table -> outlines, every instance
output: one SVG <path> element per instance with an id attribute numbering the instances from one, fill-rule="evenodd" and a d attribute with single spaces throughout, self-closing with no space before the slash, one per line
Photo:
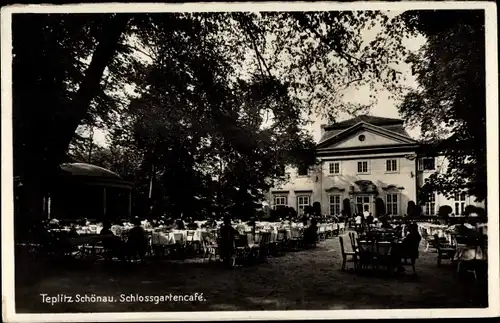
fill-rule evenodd
<path id="1" fill-rule="evenodd" d="M 487 252 L 484 252 L 482 248 L 478 246 L 458 246 L 455 253 L 454 260 L 457 261 L 483 260 L 487 260 Z"/>
<path id="2" fill-rule="evenodd" d="M 427 234 L 427 236 L 433 236 L 437 234 L 439 238 L 446 238 L 446 239 L 451 245 L 452 241 L 451 233 L 447 230 L 450 228 L 446 225 L 442 225 L 426 223 L 418 223 L 419 233 L 420 231 L 421 236 L 423 236 L 425 231 Z"/>

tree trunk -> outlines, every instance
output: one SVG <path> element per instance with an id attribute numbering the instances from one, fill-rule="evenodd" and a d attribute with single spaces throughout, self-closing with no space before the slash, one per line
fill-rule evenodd
<path id="1" fill-rule="evenodd" d="M 99 40 L 98 45 L 92 57 L 91 63 L 86 71 L 85 76 L 73 101 L 71 107 L 67 107 L 71 112 L 70 118 L 61 123 L 58 133 L 59 137 L 57 141 L 52 144 L 52 148 L 54 159 L 52 162 L 57 165 L 62 161 L 77 128 L 80 124 L 82 120 L 88 112 L 91 103 L 99 89 L 102 76 L 105 69 L 108 65 L 118 49 L 120 38 L 125 31 L 130 18 L 129 15 L 119 14 L 111 19 L 104 29 Z"/>

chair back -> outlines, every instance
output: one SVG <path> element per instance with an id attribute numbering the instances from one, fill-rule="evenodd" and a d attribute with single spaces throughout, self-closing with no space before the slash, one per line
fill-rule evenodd
<path id="1" fill-rule="evenodd" d="M 250 233 L 247 233 L 246 235 L 247 239 L 247 243 L 248 245 L 252 245 L 256 243 L 256 240 L 254 234 Z"/>
<path id="2" fill-rule="evenodd" d="M 264 246 L 269 244 L 271 241 L 271 234 L 270 232 L 266 232 L 262 234 L 262 239 L 261 237 L 260 245 Z"/>
<path id="3" fill-rule="evenodd" d="M 339 240 L 341 248 L 341 253 L 344 258 L 345 255 L 346 250 L 345 252 L 345 250 L 343 237 L 341 236 L 339 236 Z"/>
<path id="4" fill-rule="evenodd" d="M 237 234 L 239 235 L 235 235 L 234 244 L 237 247 L 247 247 L 248 245 L 248 235 L 244 234 L 246 235 Z M 252 239 L 253 241 L 253 236 Z"/>
<path id="5" fill-rule="evenodd" d="M 291 228 L 291 237 L 297 239 L 301 237 L 301 233 L 299 229 L 300 228 Z"/>
<path id="6" fill-rule="evenodd" d="M 351 245 L 354 252 L 355 251 L 357 246 L 356 239 L 356 233 L 354 232 L 349 232 L 349 236 L 351 241 Z"/>
<path id="7" fill-rule="evenodd" d="M 284 241 L 286 238 L 286 230 L 278 230 L 277 236 L 276 239 L 278 241 Z"/>

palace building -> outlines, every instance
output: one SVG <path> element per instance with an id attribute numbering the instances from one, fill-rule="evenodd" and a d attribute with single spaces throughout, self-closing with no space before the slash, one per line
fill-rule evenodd
<path id="1" fill-rule="evenodd" d="M 409 201 L 417 202 L 418 191 L 430 174 L 445 169 L 445 159 L 439 158 L 419 157 L 420 144 L 405 131 L 403 124 L 403 120 L 366 115 L 362 115 L 333 125 L 321 125 L 322 135 L 317 147 L 318 166 L 300 169 L 289 167 L 285 168 L 285 182 L 269 190 L 269 200 L 272 207 L 291 206 L 301 215 L 305 206 L 311 205 L 315 202 L 321 202 L 322 214 L 339 215 L 344 207 L 344 200 L 348 199 L 352 213 L 366 211 L 375 213 L 375 204 L 377 199 L 382 199 L 387 214 L 398 215 L 405 215 Z M 437 194 L 432 196 L 423 208 L 423 214 L 435 215 L 440 205 L 451 205 L 455 215 L 463 214 L 466 205 L 483 206 L 474 202 L 474 198 L 461 194 L 450 200 Z"/>

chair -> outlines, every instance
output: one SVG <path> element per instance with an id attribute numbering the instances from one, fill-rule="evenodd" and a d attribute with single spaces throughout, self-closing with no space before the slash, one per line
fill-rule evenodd
<path id="1" fill-rule="evenodd" d="M 466 260 L 464 259 L 458 259 L 457 267 L 456 272 L 456 277 L 460 277 L 465 268 L 465 273 L 472 273 L 474 277 L 474 280 L 477 281 L 478 279 L 477 270 L 482 266 L 485 268 L 487 268 L 487 262 L 486 260 L 478 259 L 478 253 L 477 255 L 478 250 L 480 247 L 479 246 L 475 246 L 474 253 L 474 257 L 475 258 Z M 487 254 L 487 250 L 485 250 L 486 252 Z M 487 269 L 486 270 L 487 273 Z"/>
<path id="2" fill-rule="evenodd" d="M 291 228 L 290 231 L 290 239 L 288 240 L 289 244 L 292 249 L 295 249 L 299 247 L 302 240 L 302 234 L 299 228 Z"/>
<path id="3" fill-rule="evenodd" d="M 318 231 L 318 240 L 320 241 L 324 241 L 326 238 L 326 227 L 324 225 L 320 225 L 322 226 L 319 226 Z"/>
<path id="4" fill-rule="evenodd" d="M 278 230 L 276 238 L 276 242 L 274 244 L 276 252 L 277 253 L 284 253 L 285 248 L 286 244 L 286 230 Z"/>
<path id="5" fill-rule="evenodd" d="M 265 260 L 267 257 L 269 253 L 269 248 L 271 240 L 271 232 L 264 232 L 262 235 L 261 239 L 259 242 L 259 255 L 262 260 Z"/>
<path id="6" fill-rule="evenodd" d="M 340 232 L 339 228 L 339 224 L 335 224 L 333 225 L 332 234 L 334 236 L 339 236 Z"/>
<path id="7" fill-rule="evenodd" d="M 328 239 L 332 237 L 333 233 L 333 224 L 327 224 L 327 226 L 325 228 L 325 239 Z"/>
<path id="8" fill-rule="evenodd" d="M 440 267 L 441 265 L 442 260 L 451 260 L 452 264 L 454 262 L 454 258 L 456 251 L 456 247 L 446 243 L 442 243 L 439 239 L 436 239 L 435 246 L 437 250 L 438 255 L 437 260 L 437 266 Z"/>
<path id="9" fill-rule="evenodd" d="M 356 242 L 356 233 L 354 232 L 350 232 L 348 233 L 350 240 L 352 249 L 354 252 L 358 252 L 359 250 L 357 249 L 359 249 Z"/>
<path id="10" fill-rule="evenodd" d="M 339 241 L 341 246 L 342 262 L 341 271 L 345 271 L 347 264 L 347 262 L 353 262 L 354 264 L 355 271 L 358 267 L 358 255 L 355 251 L 351 252 L 345 250 L 345 248 L 344 241 L 342 236 L 339 236 Z M 347 257 L 351 257 L 350 259 Z"/>
<path id="11" fill-rule="evenodd" d="M 203 261 L 208 258 L 208 262 L 210 262 L 213 256 L 215 261 L 216 259 L 219 254 L 219 240 L 216 235 L 217 234 L 209 234 L 204 237 L 203 242 Z"/>

